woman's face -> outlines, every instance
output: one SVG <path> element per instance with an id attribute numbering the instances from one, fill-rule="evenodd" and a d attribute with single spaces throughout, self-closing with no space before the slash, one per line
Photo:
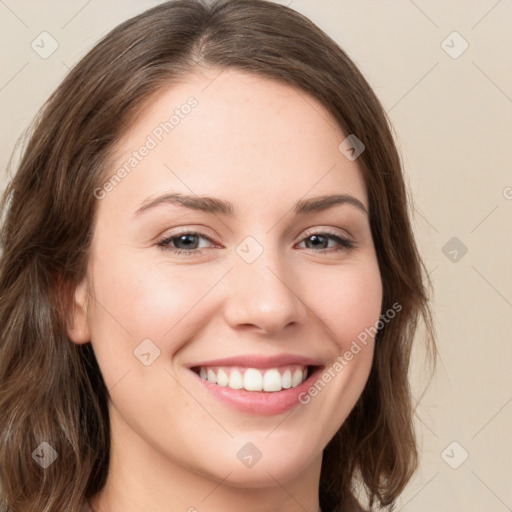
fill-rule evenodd
<path id="1" fill-rule="evenodd" d="M 366 345 L 358 337 L 379 320 L 382 296 L 381 281 L 367 213 L 369 206 L 364 181 L 357 164 L 340 152 L 339 145 L 346 138 L 323 106 L 314 98 L 274 81 L 232 70 L 213 70 L 209 75 L 195 76 L 162 92 L 141 114 L 117 147 L 106 177 L 95 193 L 98 207 L 87 279 L 76 291 L 75 323 L 69 334 L 77 344 L 90 340 L 111 398 L 110 411 L 116 461 L 139 468 L 149 459 L 162 471 L 180 469 L 237 487 L 255 487 L 283 483 L 312 468 L 319 471 L 323 449 L 343 423 L 365 386 L 373 356 L 373 339 L 366 335 Z M 347 200 L 320 204 L 314 199 L 337 194 Z M 316 373 L 307 378 L 310 365 Z"/>

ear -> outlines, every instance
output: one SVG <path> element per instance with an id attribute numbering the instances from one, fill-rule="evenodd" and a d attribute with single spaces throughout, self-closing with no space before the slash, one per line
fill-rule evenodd
<path id="1" fill-rule="evenodd" d="M 69 337 L 74 343 L 83 344 L 90 341 L 90 332 L 88 322 L 88 284 L 85 277 L 70 294 L 70 301 L 67 318 L 67 332 Z"/>

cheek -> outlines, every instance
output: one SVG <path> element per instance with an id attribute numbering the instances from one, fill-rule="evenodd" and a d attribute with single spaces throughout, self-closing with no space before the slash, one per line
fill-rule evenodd
<path id="1" fill-rule="evenodd" d="M 314 285 L 309 286 L 307 294 L 309 298 L 308 304 L 314 311 L 321 322 L 327 327 L 329 335 L 334 338 L 340 351 L 348 350 L 352 341 L 365 333 L 378 322 L 381 310 L 382 296 L 382 287 L 380 274 L 376 260 L 369 258 L 367 261 L 327 268 L 317 272 L 314 277 Z"/>
<path id="2" fill-rule="evenodd" d="M 186 332 L 189 327 L 188 316 L 225 272 L 225 268 L 208 266 L 190 266 L 167 262 L 159 257 L 157 262 L 151 261 L 141 255 L 126 253 L 110 256 L 106 253 L 96 258 L 94 268 L 94 295 L 97 300 L 94 305 L 94 318 L 92 322 L 92 331 L 96 330 L 96 339 L 109 339 L 109 343 L 120 345 L 130 344 L 133 350 L 142 340 L 148 338 L 154 341 L 162 351 L 171 351 L 175 332 L 179 333 L 181 339 L 186 339 L 187 335 L 193 336 L 193 331 Z"/>

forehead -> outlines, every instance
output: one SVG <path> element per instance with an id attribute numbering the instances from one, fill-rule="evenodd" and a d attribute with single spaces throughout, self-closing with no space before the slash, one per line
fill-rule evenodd
<path id="1" fill-rule="evenodd" d="M 338 148 L 346 136 L 324 106 L 315 98 L 284 83 L 233 69 L 212 69 L 200 74 L 192 75 L 162 90 L 146 104 L 113 152 L 106 179 L 123 166 L 127 171 L 109 201 L 115 196 L 126 203 L 140 203 L 141 197 L 165 191 L 177 191 L 207 195 L 240 197 L 246 206 L 296 200 L 302 196 L 326 194 L 334 192 L 353 193 L 367 206 L 364 181 L 356 161 L 349 161 Z"/>

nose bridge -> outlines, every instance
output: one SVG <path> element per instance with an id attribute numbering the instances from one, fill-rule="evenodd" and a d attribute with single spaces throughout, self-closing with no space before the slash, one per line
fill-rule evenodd
<path id="1" fill-rule="evenodd" d="M 241 324 L 251 324 L 269 333 L 278 331 L 293 322 L 299 323 L 304 319 L 305 308 L 290 280 L 293 270 L 289 268 L 281 248 L 272 240 L 272 236 L 267 236 L 261 241 L 253 236 L 247 236 L 236 248 L 233 257 L 233 271 L 229 273 L 228 280 L 229 297 L 225 308 L 226 320 L 234 327 Z"/>

